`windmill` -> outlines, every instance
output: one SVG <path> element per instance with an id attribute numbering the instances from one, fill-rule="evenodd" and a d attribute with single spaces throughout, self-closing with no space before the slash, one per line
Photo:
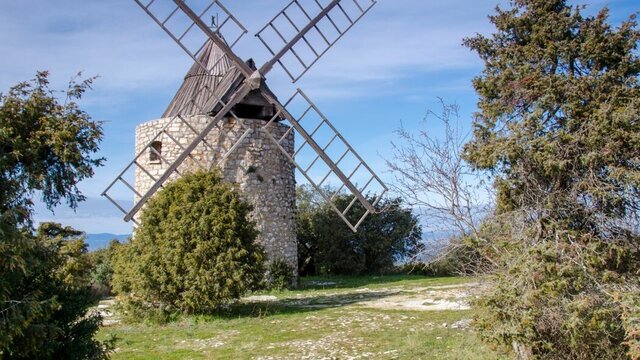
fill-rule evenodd
<path id="1" fill-rule="evenodd" d="M 376 0 L 293 0 L 270 20 L 256 35 L 272 57 L 258 69 L 252 61 L 244 62 L 232 49 L 248 31 L 219 0 L 154 0 L 133 0 L 195 61 L 181 88 L 165 113 L 162 121 L 154 123 L 154 134 L 143 135 L 144 144 L 137 145 L 135 157 L 115 179 L 102 194 L 124 213 L 124 220 L 136 222 L 136 215 L 156 192 L 170 180 L 179 176 L 187 169 L 225 166 L 244 147 L 271 149 L 265 156 L 281 158 L 290 168 L 291 175 L 297 170 L 354 232 L 368 215 L 377 212 L 376 207 L 388 188 L 303 91 L 298 89 L 288 101 L 281 103 L 265 83 L 265 76 L 278 64 L 295 83 L 376 4 Z M 117 184 L 134 193 L 135 201 L 131 207 L 123 206 L 112 193 Z M 340 194 L 348 194 L 350 200 L 346 207 L 338 208 L 337 199 Z M 136 173 L 136 186 L 132 185 L 125 175 L 134 169 Z M 355 217 L 349 213 L 359 207 L 365 209 L 364 215 Z M 304 164 L 300 161 L 302 152 L 312 153 Z M 138 183 L 139 177 L 145 177 L 147 184 L 142 190 Z M 293 142 L 295 132 L 303 142 L 296 147 Z M 170 129 L 184 129 L 179 138 Z M 247 121 L 248 114 L 263 121 Z M 166 141 L 170 143 L 173 153 L 168 154 Z M 328 187 L 330 183 L 339 186 Z"/>

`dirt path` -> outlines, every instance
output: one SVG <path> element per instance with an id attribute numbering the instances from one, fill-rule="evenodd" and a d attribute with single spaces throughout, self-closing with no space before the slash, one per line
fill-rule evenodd
<path id="1" fill-rule="evenodd" d="M 469 299 L 473 295 L 478 284 L 475 283 L 457 285 L 439 286 L 420 288 L 406 289 L 386 297 L 380 297 L 375 299 L 367 300 L 358 303 L 359 305 L 371 308 L 401 310 L 432 311 L 459 310 L 470 310 Z M 360 289 L 360 291 L 365 291 L 369 289 Z"/>
<path id="2" fill-rule="evenodd" d="M 280 299 L 272 295 L 256 295 L 243 298 L 241 301 L 247 303 L 275 303 L 292 307 L 317 308 L 340 307 L 349 306 L 390 310 L 436 311 L 459 310 L 470 310 L 469 299 L 478 291 L 479 283 L 466 283 L 466 284 L 409 288 L 402 287 L 368 288 L 360 288 L 348 291 L 330 292 L 306 296 L 302 294 Z M 108 299 L 100 302 L 97 309 L 103 318 L 103 326 L 115 325 L 120 323 L 120 319 L 114 315 L 113 308 L 115 304 L 115 299 Z"/>

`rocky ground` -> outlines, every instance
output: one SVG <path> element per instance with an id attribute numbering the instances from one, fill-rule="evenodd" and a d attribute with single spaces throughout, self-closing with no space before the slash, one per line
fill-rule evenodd
<path id="1" fill-rule="evenodd" d="M 162 358 L 229 359 L 417 359 L 425 358 L 460 359 L 470 358 L 485 359 L 499 359 L 478 341 L 470 327 L 473 311 L 469 303 L 479 290 L 479 283 L 463 279 L 432 281 L 427 278 L 420 279 L 412 277 L 410 281 L 377 281 L 353 286 L 335 281 L 308 281 L 302 290 L 256 294 L 245 298 L 237 305 L 243 311 L 231 316 L 207 318 L 189 317 L 175 323 L 159 326 L 137 324 L 131 325 L 119 323 L 118 314 L 113 311 L 114 300 L 104 301 L 98 306 L 105 318 L 103 334 L 113 333 L 122 340 L 113 359 L 151 359 L 162 353 Z"/>

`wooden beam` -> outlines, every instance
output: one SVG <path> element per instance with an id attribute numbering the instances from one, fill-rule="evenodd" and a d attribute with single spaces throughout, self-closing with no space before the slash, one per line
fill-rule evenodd
<path id="1" fill-rule="evenodd" d="M 236 55 L 228 45 L 205 24 L 202 21 L 191 9 L 183 0 L 173 0 L 176 5 L 215 43 L 220 49 L 226 53 L 229 58 L 233 61 L 247 79 L 253 72 L 252 69 L 240 58 Z"/>
<path id="2" fill-rule="evenodd" d="M 339 4 L 341 0 L 334 0 L 328 5 L 307 25 L 287 44 L 269 61 L 262 66 L 259 71 L 263 75 L 267 74 L 280 59 L 301 39 L 313 28 L 317 25 L 317 23 L 325 17 L 333 8 Z"/>

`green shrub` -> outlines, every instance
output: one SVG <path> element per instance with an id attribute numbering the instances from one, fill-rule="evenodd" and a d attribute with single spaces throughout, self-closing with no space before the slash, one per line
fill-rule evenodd
<path id="1" fill-rule="evenodd" d="M 190 173 L 169 184 L 149 201 L 141 216 L 141 223 L 130 243 L 120 246 L 114 268 L 113 286 L 115 291 L 133 304 L 139 304 L 146 308 L 160 308 L 187 313 L 205 313 L 241 296 L 258 285 L 263 277 L 263 250 L 256 241 L 257 231 L 253 222 L 249 220 L 250 206 L 230 184 L 225 183 L 217 173 L 211 172 Z"/>
<path id="2" fill-rule="evenodd" d="M 407 275 L 416 275 L 434 277 L 445 277 L 455 275 L 449 269 L 438 267 L 440 266 L 434 266 L 431 264 L 427 264 L 420 262 L 409 262 L 401 265 L 397 265 L 390 274 Z"/>
<path id="3" fill-rule="evenodd" d="M 113 346 L 113 341 L 100 342 L 92 338 L 101 326 L 101 317 L 97 313 L 88 311 L 97 301 L 91 291 L 90 282 L 90 264 L 86 245 L 82 233 L 71 228 L 52 223 L 42 223 L 35 234 L 23 233 L 23 241 L 29 244 L 28 250 L 22 253 L 28 263 L 28 268 L 20 275 L 20 290 L 30 294 L 29 301 L 17 301 L 3 308 L 3 318 L 21 319 L 22 330 L 18 332 L 11 330 L 16 324 L 0 322 L 0 344 L 0 359 L 106 359 Z M 4 288 L 12 293 L 17 290 Z"/>
<path id="4" fill-rule="evenodd" d="M 504 270 L 497 272 L 489 278 L 491 286 L 478 302 L 481 308 L 489 310 L 481 313 L 475 324 L 482 337 L 490 342 L 512 346 L 522 358 L 563 359 L 622 359 L 638 340 L 630 337 L 632 327 L 624 324 L 626 307 L 619 297 L 624 294 L 625 266 L 640 267 L 640 262 L 632 259 L 639 255 L 612 244 L 581 243 L 584 239 L 575 239 L 576 244 L 561 242 L 544 242 L 512 252 L 512 256 L 504 260 Z M 637 334 L 637 314 L 629 314 L 628 320 L 635 316 Z"/>
<path id="5" fill-rule="evenodd" d="M 313 198 L 312 190 L 301 187 L 298 191 L 297 231 L 298 241 L 299 273 L 305 275 L 328 274 L 353 275 L 366 274 L 380 274 L 393 271 L 395 263 L 414 256 L 420 250 L 421 228 L 416 217 L 409 208 L 405 208 L 401 198 L 381 200 L 378 205 L 384 211 L 370 215 L 362 222 L 356 234 L 350 229 L 328 204 L 321 204 Z M 366 211 L 359 202 L 352 206 L 347 215 L 353 224 L 357 223 Z M 337 207 L 343 209 L 347 208 L 351 202 L 351 197 L 342 194 L 333 199 Z M 369 201 L 373 203 L 374 199 L 370 196 Z"/>
<path id="6" fill-rule="evenodd" d="M 629 291 L 619 295 L 622 305 L 622 317 L 626 336 L 624 344 L 629 349 L 628 353 L 631 359 L 637 360 L 640 359 L 640 287 L 635 289 L 635 291 Z"/>
<path id="7" fill-rule="evenodd" d="M 267 286 L 269 289 L 280 290 L 288 289 L 294 286 L 295 276 L 294 272 L 294 268 L 285 261 L 280 259 L 276 259 L 269 264 L 267 272 Z"/>
<path id="8" fill-rule="evenodd" d="M 108 247 L 106 248 L 99 249 L 89 254 L 92 268 L 91 275 L 91 283 L 95 294 L 101 297 L 106 297 L 111 295 L 112 289 L 113 266 L 114 258 L 116 255 L 117 249 L 121 244 L 115 239 L 110 242 Z"/>

